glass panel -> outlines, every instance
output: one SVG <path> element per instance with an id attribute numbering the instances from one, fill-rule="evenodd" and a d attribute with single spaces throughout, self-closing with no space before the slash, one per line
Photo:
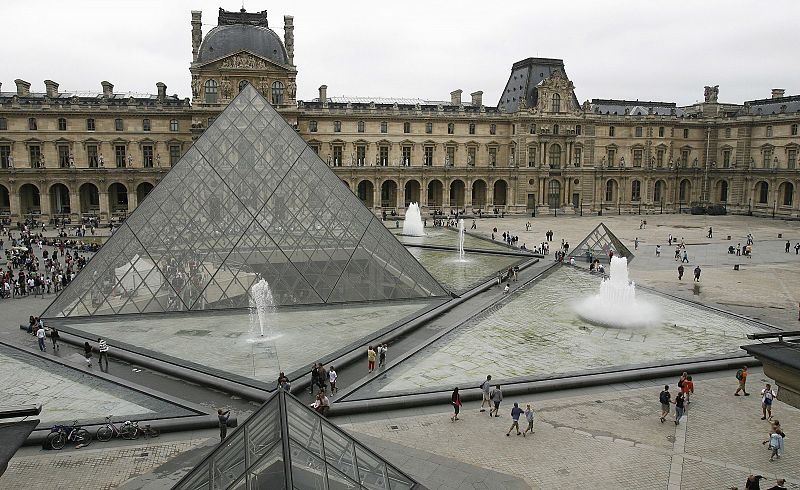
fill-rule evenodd
<path id="1" fill-rule="evenodd" d="M 213 482 L 214 488 L 225 489 L 245 472 L 245 452 L 243 431 L 239 431 L 226 440 L 220 445 L 220 449 L 214 455 L 212 459 L 213 471 Z"/>
<path id="2" fill-rule="evenodd" d="M 286 478 L 284 468 L 283 451 L 282 444 L 276 446 L 260 460 L 253 464 L 248 471 L 248 481 L 250 490 L 286 490 Z"/>
<path id="3" fill-rule="evenodd" d="M 287 397 L 286 401 L 288 430 L 290 438 L 297 442 L 316 456 L 322 458 L 320 417 L 315 413 L 295 400 Z"/>
<path id="4" fill-rule="evenodd" d="M 324 463 L 318 458 L 302 447 L 293 441 L 290 444 L 292 476 L 293 486 L 295 490 L 325 490 L 325 472 Z"/>
<path id="5" fill-rule="evenodd" d="M 361 484 L 370 490 L 388 490 L 387 482 L 386 467 L 383 462 L 359 446 L 356 446 L 356 455 L 358 466 L 360 481 Z"/>
<path id="6" fill-rule="evenodd" d="M 397 471 L 387 465 L 387 469 L 389 482 L 391 490 L 409 490 L 414 487 L 414 482 L 402 475 Z"/>
<path id="7" fill-rule="evenodd" d="M 343 474 L 334 469 L 331 465 L 327 465 L 327 474 L 328 490 L 348 490 L 361 488 L 357 483 L 348 478 Z"/>
<path id="8" fill-rule="evenodd" d="M 211 490 L 209 474 L 210 461 L 207 461 L 200 466 L 194 468 L 190 477 L 185 481 L 175 486 L 173 490 Z"/>
<path id="9" fill-rule="evenodd" d="M 278 397 L 273 397 L 271 401 L 263 407 L 247 421 L 248 450 L 250 454 L 250 462 L 255 461 L 265 453 L 277 442 L 281 440 L 281 432 L 279 418 Z"/>
<path id="10" fill-rule="evenodd" d="M 323 440 L 325 452 L 325 458 L 328 464 L 329 469 L 333 466 L 353 480 L 358 480 L 355 458 L 354 445 L 352 440 L 340 434 L 334 429 L 328 426 L 328 424 L 323 424 Z"/>

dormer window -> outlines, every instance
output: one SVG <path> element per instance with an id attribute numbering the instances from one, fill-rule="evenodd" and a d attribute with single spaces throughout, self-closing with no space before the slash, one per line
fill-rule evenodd
<path id="1" fill-rule="evenodd" d="M 561 98 L 559 94 L 553 94 L 552 99 L 552 112 L 560 112 L 560 106 Z"/>

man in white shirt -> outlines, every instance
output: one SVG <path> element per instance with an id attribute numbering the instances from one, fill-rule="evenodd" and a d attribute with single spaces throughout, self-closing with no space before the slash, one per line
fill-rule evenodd
<path id="1" fill-rule="evenodd" d="M 36 332 L 36 336 L 38 340 L 40 351 L 45 352 L 46 350 L 45 340 L 46 338 L 46 333 L 44 327 L 40 324 Z"/>
<path id="2" fill-rule="evenodd" d="M 772 419 L 772 415 L 771 408 L 774 400 L 778 395 L 772 390 L 771 386 L 768 382 L 763 390 L 761 390 L 762 402 L 762 416 L 761 420 L 767 420 L 767 418 Z"/>

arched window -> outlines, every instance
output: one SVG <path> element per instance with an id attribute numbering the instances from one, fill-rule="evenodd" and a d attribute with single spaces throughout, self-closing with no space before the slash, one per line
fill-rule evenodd
<path id="1" fill-rule="evenodd" d="M 767 182 L 759 182 L 757 189 L 758 189 L 758 202 L 761 204 L 767 204 L 768 200 L 769 186 Z"/>
<path id="2" fill-rule="evenodd" d="M 552 112 L 560 112 L 560 106 L 561 98 L 559 94 L 553 94 L 552 99 Z"/>
<path id="3" fill-rule="evenodd" d="M 606 185 L 605 194 L 605 200 L 609 202 L 614 202 L 616 199 L 616 181 L 612 179 L 612 180 L 607 181 Z"/>
<path id="4" fill-rule="evenodd" d="M 720 182 L 719 193 L 719 201 L 722 202 L 727 202 L 728 200 L 728 185 L 727 181 L 722 181 Z"/>
<path id="5" fill-rule="evenodd" d="M 213 104 L 217 103 L 218 91 L 218 87 L 217 83 L 214 79 L 210 79 L 205 81 L 204 86 L 204 95 L 205 103 L 209 104 Z"/>
<path id="6" fill-rule="evenodd" d="M 782 184 L 783 190 L 783 206 L 792 206 L 793 202 L 793 195 L 794 191 L 793 184 L 789 182 L 785 182 Z"/>
<path id="7" fill-rule="evenodd" d="M 282 82 L 277 81 L 272 84 L 272 105 L 279 105 L 283 104 L 284 98 L 284 86 Z"/>
<path id="8" fill-rule="evenodd" d="M 561 149 L 560 145 L 556 144 L 551 144 L 549 151 L 549 162 L 550 168 L 557 169 L 555 168 L 560 168 L 561 164 Z"/>
<path id="9" fill-rule="evenodd" d="M 641 199 L 641 185 L 640 181 L 636 180 L 634 180 L 631 184 L 631 200 L 634 201 L 640 201 Z"/>
<path id="10" fill-rule="evenodd" d="M 554 124 L 553 129 L 553 133 L 554 135 L 558 135 L 560 130 L 560 128 L 558 124 Z"/>
<path id="11" fill-rule="evenodd" d="M 679 191 L 679 202 L 686 202 L 689 198 L 691 191 L 691 185 L 689 180 L 684 180 L 680 182 Z"/>
<path id="12" fill-rule="evenodd" d="M 249 83 L 249 81 L 247 80 L 241 80 L 238 85 L 239 92 L 241 92 Z"/>
<path id="13" fill-rule="evenodd" d="M 656 182 L 654 189 L 654 202 L 663 202 L 665 194 L 665 190 L 666 186 L 664 181 L 660 180 Z"/>

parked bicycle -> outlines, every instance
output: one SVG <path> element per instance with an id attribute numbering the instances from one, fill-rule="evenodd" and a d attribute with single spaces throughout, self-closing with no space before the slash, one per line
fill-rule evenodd
<path id="1" fill-rule="evenodd" d="M 58 450 L 63 449 L 67 442 L 73 442 L 79 445 L 89 445 L 91 442 L 91 434 L 85 429 L 78 425 L 77 419 L 72 426 L 56 425 L 51 429 L 51 433 L 47 437 L 46 444 L 53 449 Z"/>
<path id="2" fill-rule="evenodd" d="M 108 416 L 106 419 L 106 424 L 97 429 L 96 436 L 99 441 L 106 442 L 110 440 L 114 437 L 121 437 L 130 440 L 138 438 L 138 430 L 134 423 L 127 421 L 118 427 L 112 421 L 112 416 Z"/>
<path id="3" fill-rule="evenodd" d="M 146 438 L 152 438 L 157 437 L 161 434 L 157 429 L 153 428 L 148 424 L 141 426 L 140 427 L 136 421 L 131 424 L 136 428 L 136 433 L 135 438 L 138 439 L 139 435 L 142 435 Z"/>

